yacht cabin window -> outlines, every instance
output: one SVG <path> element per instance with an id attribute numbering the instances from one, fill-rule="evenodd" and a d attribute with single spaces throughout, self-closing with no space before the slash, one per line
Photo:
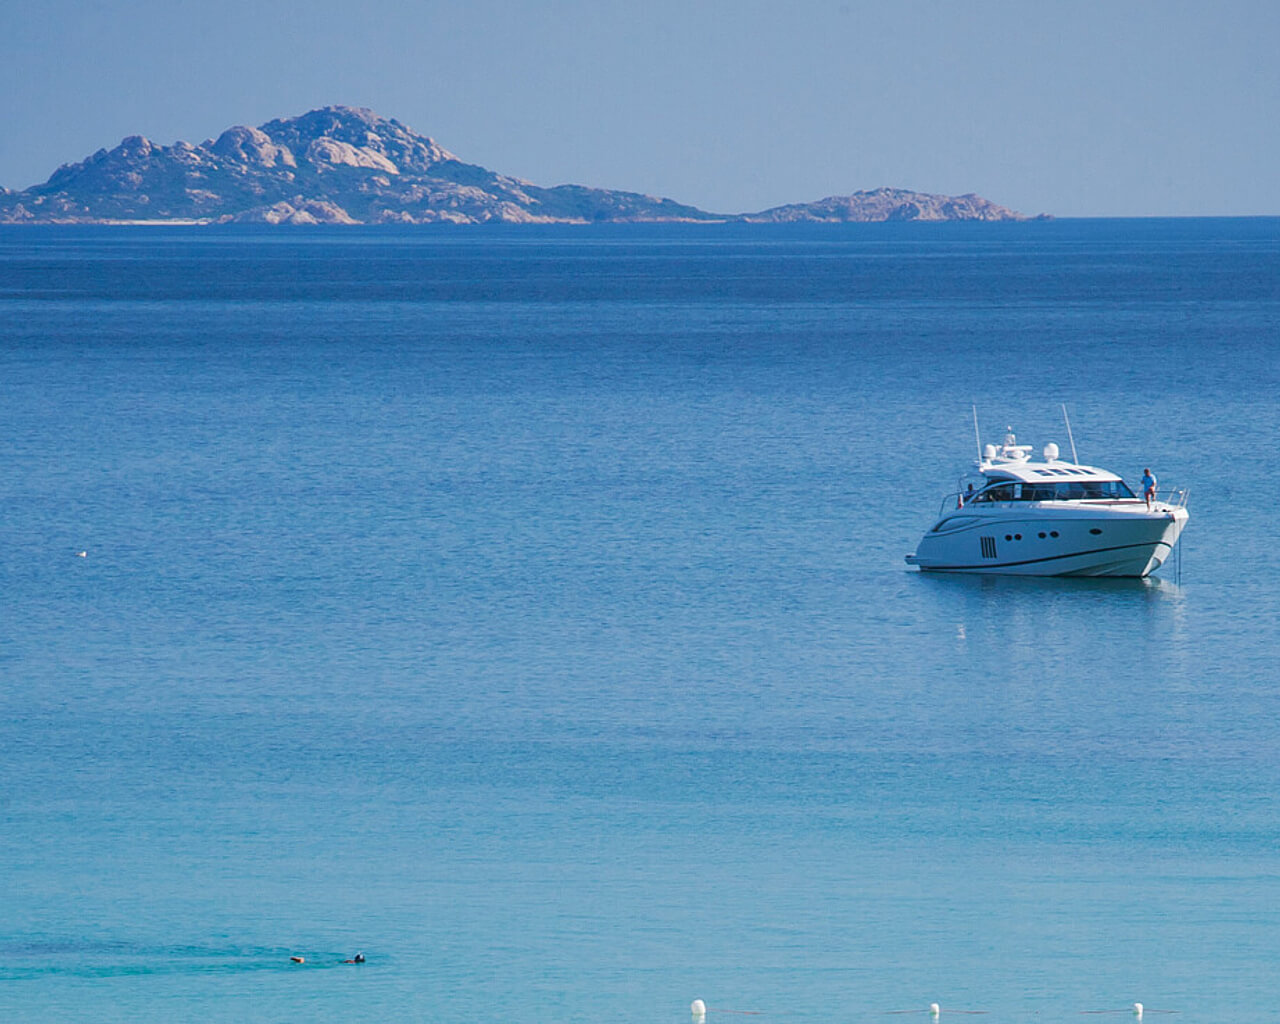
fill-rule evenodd
<path id="1" fill-rule="evenodd" d="M 974 503 L 991 502 L 1077 500 L 1112 500 L 1135 499 L 1135 495 L 1123 481 L 1072 480 L 1037 483 L 1005 482 L 988 487 L 969 500 Z"/>

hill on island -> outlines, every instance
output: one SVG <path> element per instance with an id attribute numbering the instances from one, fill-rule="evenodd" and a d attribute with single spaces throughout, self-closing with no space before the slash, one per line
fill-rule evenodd
<path id="1" fill-rule="evenodd" d="M 1022 221 L 1024 216 L 973 194 L 955 197 L 884 188 L 748 214 L 717 215 L 666 198 L 577 185 L 541 186 L 464 162 L 430 138 L 366 109 L 330 106 L 292 118 L 273 120 L 256 128 L 236 126 L 198 145 L 180 141 L 166 147 L 134 135 L 77 163 L 63 165 L 44 183 L 22 191 L 0 190 L 0 222 L 92 223 L 155 222 L 334 224 L 676 222 L 754 222 L 930 220 Z"/>

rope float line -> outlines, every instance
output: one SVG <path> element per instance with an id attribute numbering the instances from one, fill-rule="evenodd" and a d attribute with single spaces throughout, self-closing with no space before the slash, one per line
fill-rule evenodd
<path id="1" fill-rule="evenodd" d="M 690 1007 L 694 1024 L 705 1024 L 707 1013 L 732 1015 L 770 1016 L 766 1011 L 752 1011 L 712 1008 L 707 1007 L 703 1000 L 695 998 Z M 1176 1014 L 1181 1011 L 1149 1008 L 1136 1001 L 1131 1008 L 1116 1010 L 1098 1010 L 1078 1011 L 1083 1015 L 1132 1014 L 1136 1020 L 1143 1021 L 1144 1013 L 1157 1014 Z M 926 1009 L 882 1011 L 884 1015 L 908 1015 L 929 1014 L 935 1021 L 941 1019 L 941 1005 L 935 1002 Z M 986 1015 L 990 1011 L 949 1009 L 947 1014 L 958 1015 Z"/>

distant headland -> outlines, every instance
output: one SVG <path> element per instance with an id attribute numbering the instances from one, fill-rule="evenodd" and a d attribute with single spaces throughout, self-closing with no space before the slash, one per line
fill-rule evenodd
<path id="1" fill-rule="evenodd" d="M 273 120 L 257 128 L 235 126 L 198 145 L 180 141 L 166 147 L 134 135 L 77 163 L 63 165 L 44 183 L 22 191 L 0 190 L 0 223 L 255 223 L 278 224 L 580 223 L 729 222 L 762 223 L 925 221 L 1021 221 L 1027 217 L 974 194 L 952 197 L 886 187 L 745 214 L 713 214 L 667 198 L 575 185 L 544 187 L 464 162 L 431 139 L 366 109 L 330 106 L 292 118 Z"/>

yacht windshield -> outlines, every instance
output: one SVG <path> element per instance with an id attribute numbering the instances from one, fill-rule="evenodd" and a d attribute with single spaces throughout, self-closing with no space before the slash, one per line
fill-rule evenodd
<path id="1" fill-rule="evenodd" d="M 1134 493 L 1121 480 L 1108 481 L 1073 480 L 1038 483 L 1005 482 L 986 488 L 971 499 L 974 503 L 989 502 L 1040 501 L 1116 500 L 1135 499 Z"/>

